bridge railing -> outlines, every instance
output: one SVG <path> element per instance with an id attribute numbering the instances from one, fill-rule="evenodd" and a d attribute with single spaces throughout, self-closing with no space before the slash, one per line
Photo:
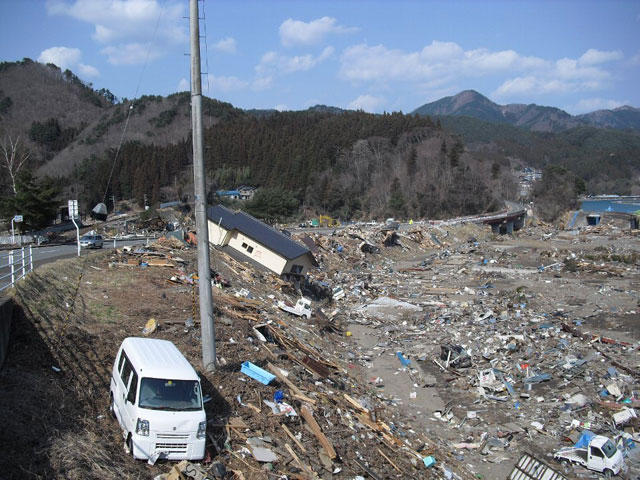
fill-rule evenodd
<path id="1" fill-rule="evenodd" d="M 19 250 L 11 250 L 6 253 L 0 254 L 0 292 L 15 285 L 17 281 L 25 277 L 27 273 L 33 270 L 33 255 L 31 246 L 23 247 Z"/>

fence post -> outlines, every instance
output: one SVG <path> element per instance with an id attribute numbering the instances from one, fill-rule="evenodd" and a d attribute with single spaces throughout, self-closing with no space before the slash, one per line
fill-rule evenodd
<path id="1" fill-rule="evenodd" d="M 22 261 L 21 276 L 20 274 L 19 278 L 23 278 L 26 276 L 27 270 L 26 272 L 25 255 L 25 247 L 22 247 L 21 250 L 22 257 Z"/>
<path id="2" fill-rule="evenodd" d="M 9 253 L 9 261 L 11 272 L 11 286 L 13 286 L 15 282 L 15 275 L 14 256 L 14 252 L 12 249 Z"/>
<path id="3" fill-rule="evenodd" d="M 29 271 L 33 271 L 33 260 L 32 247 L 33 246 L 29 245 L 29 263 L 30 267 Z"/>

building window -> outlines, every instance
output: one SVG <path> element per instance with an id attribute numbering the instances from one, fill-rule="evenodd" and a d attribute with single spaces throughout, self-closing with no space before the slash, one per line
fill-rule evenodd
<path id="1" fill-rule="evenodd" d="M 250 246 L 248 247 L 247 248 L 248 253 L 252 253 L 254 249 L 254 248 Z"/>
<path id="2" fill-rule="evenodd" d="M 292 265 L 290 272 L 294 274 L 301 274 L 303 270 L 303 266 L 293 264 L 295 265 Z"/>
<path id="3" fill-rule="evenodd" d="M 247 244 L 243 242 L 242 244 L 242 248 L 247 249 L 248 245 Z"/>

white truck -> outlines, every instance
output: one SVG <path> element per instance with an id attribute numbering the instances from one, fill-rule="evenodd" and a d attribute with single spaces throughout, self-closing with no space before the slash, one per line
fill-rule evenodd
<path id="1" fill-rule="evenodd" d="M 302 297 L 296 303 L 294 307 L 289 306 L 283 301 L 279 301 L 277 305 L 280 309 L 287 312 L 300 317 L 304 316 L 309 320 L 311 316 L 311 302 L 309 299 Z"/>
<path id="2" fill-rule="evenodd" d="M 611 478 L 621 472 L 624 466 L 624 461 L 622 453 L 616 448 L 609 438 L 599 435 L 595 435 L 589 441 L 587 447 L 568 447 L 560 450 L 554 454 L 554 458 L 564 465 L 575 464 L 581 465 L 591 470 L 603 473 L 606 478 Z"/>

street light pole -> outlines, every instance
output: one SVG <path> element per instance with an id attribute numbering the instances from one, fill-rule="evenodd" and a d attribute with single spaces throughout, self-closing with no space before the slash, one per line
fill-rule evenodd
<path id="1" fill-rule="evenodd" d="M 190 35 L 191 57 L 191 93 L 194 181 L 195 211 L 197 238 L 199 290 L 199 298 L 202 342 L 203 366 L 207 371 L 215 370 L 216 353 L 215 348 L 215 337 L 213 311 L 213 301 L 210 266 L 208 224 L 206 209 L 206 198 L 203 147 L 202 102 L 201 69 L 198 0 L 190 0 Z"/>

